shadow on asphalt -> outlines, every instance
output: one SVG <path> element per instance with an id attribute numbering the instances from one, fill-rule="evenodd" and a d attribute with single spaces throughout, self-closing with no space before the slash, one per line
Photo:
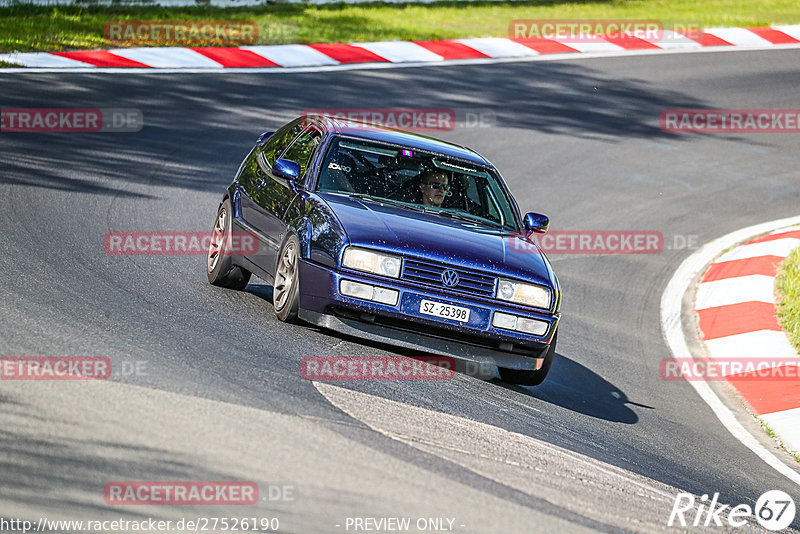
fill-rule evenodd
<path id="1" fill-rule="evenodd" d="M 557 352 L 551 368 L 545 381 L 540 386 L 528 387 L 507 384 L 498 380 L 493 381 L 499 386 L 584 415 L 618 423 L 633 424 L 638 423 L 638 416 L 628 405 L 648 409 L 654 409 L 653 407 L 631 401 L 621 390 L 585 366 Z"/>
<path id="2" fill-rule="evenodd" d="M 505 383 L 491 376 L 477 377 L 487 379 L 498 386 L 584 415 L 616 423 L 634 424 L 638 422 L 638 416 L 629 406 L 647 409 L 654 409 L 653 407 L 630 400 L 623 391 L 597 374 L 587 367 L 557 352 L 548 376 L 541 385 L 534 387 L 526 387 Z M 419 351 L 410 350 L 322 329 L 303 323 L 298 327 L 318 329 L 328 335 L 365 346 L 413 358 L 419 356 Z M 259 297 L 268 302 L 272 302 L 272 287 L 266 284 L 251 284 L 246 287 L 244 291 Z M 458 372 L 464 373 L 465 369 L 457 360 L 456 367 Z"/>
<path id="3" fill-rule="evenodd" d="M 710 103 L 659 87 L 645 80 L 627 79 L 573 62 L 511 63 L 507 64 L 452 66 L 440 69 L 409 68 L 387 71 L 335 71 L 323 73 L 185 75 L 26 74 L 0 78 L 4 107 L 29 108 L 139 108 L 146 126 L 138 133 L 3 133 L 2 146 L 6 157 L 0 183 L 26 185 L 63 191 L 148 198 L 148 194 L 130 191 L 129 184 L 184 188 L 221 194 L 259 134 L 276 128 L 309 109 L 374 109 L 419 107 L 454 110 L 458 121 L 469 113 L 490 113 L 495 127 L 534 131 L 574 137 L 602 138 L 612 142 L 630 138 L 671 139 L 683 137 L 660 130 L 658 117 L 664 109 L 709 107 Z M 457 132 L 443 130 L 432 134 L 447 139 Z"/>

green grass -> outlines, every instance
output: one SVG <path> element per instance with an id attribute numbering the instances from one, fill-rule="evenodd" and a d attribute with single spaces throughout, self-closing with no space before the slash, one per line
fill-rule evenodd
<path id="1" fill-rule="evenodd" d="M 765 430 L 769 437 L 778 442 L 783 446 L 783 442 L 780 438 L 766 422 L 760 417 L 754 416 L 756 420 L 762 427 Z M 800 462 L 800 456 L 794 453 L 783 447 L 796 461 Z"/>
<path id="2" fill-rule="evenodd" d="M 781 23 L 788 24 L 800 22 L 800 6 L 796 0 L 641 0 L 573 1 L 541 0 L 524 2 L 440 2 L 433 4 L 388 4 L 382 3 L 351 5 L 268 4 L 244 8 L 129 6 L 42 6 L 20 5 L 0 9 L 0 52 L 21 51 L 56 51 L 115 47 L 103 38 L 104 24 L 110 20 L 239 20 L 256 21 L 259 25 L 259 44 L 334 42 L 358 42 L 388 40 L 422 40 L 467 37 L 508 36 L 509 23 L 514 19 L 593 18 L 658 19 L 668 28 L 675 24 L 699 23 L 705 26 L 759 26 Z"/>
<path id="3" fill-rule="evenodd" d="M 777 299 L 777 315 L 781 325 L 788 335 L 796 349 L 800 352 L 800 248 L 795 250 L 781 265 L 776 279 Z"/>

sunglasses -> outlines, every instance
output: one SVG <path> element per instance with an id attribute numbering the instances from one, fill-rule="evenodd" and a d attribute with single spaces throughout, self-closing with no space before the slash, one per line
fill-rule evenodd
<path id="1" fill-rule="evenodd" d="M 426 184 L 429 188 L 441 190 L 448 191 L 451 189 L 451 185 L 449 184 L 438 182 L 434 182 Z"/>

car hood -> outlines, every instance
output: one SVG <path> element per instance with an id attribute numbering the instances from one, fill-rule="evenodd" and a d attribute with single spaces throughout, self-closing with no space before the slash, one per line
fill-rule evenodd
<path id="1" fill-rule="evenodd" d="M 441 262 L 457 267 L 480 270 L 549 286 L 554 284 L 548 262 L 536 245 L 520 234 L 487 227 L 476 223 L 452 219 L 446 217 L 336 194 L 320 193 L 321 197 L 325 200 L 341 223 L 351 244 Z"/>

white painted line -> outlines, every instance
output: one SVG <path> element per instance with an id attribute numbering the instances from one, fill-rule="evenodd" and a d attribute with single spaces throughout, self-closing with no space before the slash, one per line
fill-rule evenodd
<path id="1" fill-rule="evenodd" d="M 796 238 L 785 238 L 740 246 L 724 254 L 714 262 L 715 263 L 766 256 L 772 256 L 787 257 L 792 251 L 800 245 L 800 239 Z"/>
<path id="2" fill-rule="evenodd" d="M 406 62 L 439 62 L 444 60 L 443 56 L 438 55 L 415 43 L 403 41 L 393 41 L 389 42 L 352 43 L 352 46 L 357 46 L 365 49 L 393 63 Z"/>
<path id="3" fill-rule="evenodd" d="M 760 330 L 708 340 L 705 343 L 711 356 L 718 359 L 758 359 L 781 358 L 796 359 L 800 365 L 800 358 L 793 346 L 782 331 L 766 330 Z"/>
<path id="4" fill-rule="evenodd" d="M 457 41 L 490 57 L 494 57 L 498 58 L 505 57 L 513 57 L 534 56 L 540 53 L 526 46 L 506 38 L 469 38 L 467 39 L 458 39 Z"/>
<path id="5" fill-rule="evenodd" d="M 709 308 L 754 301 L 759 302 L 774 303 L 774 277 L 762 275 L 753 275 L 707 282 L 699 284 L 696 297 L 695 311 Z"/>
<path id="6" fill-rule="evenodd" d="M 700 49 L 704 48 L 701 44 L 679 33 L 672 30 L 663 30 L 661 39 L 644 37 L 643 39 L 663 49 Z"/>
<path id="7" fill-rule="evenodd" d="M 800 230 L 800 226 L 796 226 L 798 227 L 783 228 L 769 233 L 769 235 L 773 235 L 782 234 L 787 232 Z"/>
<path id="8" fill-rule="evenodd" d="M 597 38 L 591 41 L 587 40 L 578 42 L 563 42 L 563 44 L 584 53 L 589 52 L 617 52 L 615 51 L 626 50 L 622 47 L 600 38 Z"/>
<path id="9" fill-rule="evenodd" d="M 720 38 L 736 46 L 742 47 L 761 46 L 773 45 L 771 42 L 744 28 L 713 28 L 705 30 L 705 32 Z"/>
<path id="10" fill-rule="evenodd" d="M 115 55 L 157 68 L 204 68 L 223 69 L 222 65 L 188 48 L 174 47 L 161 47 L 159 48 L 138 48 L 116 49 L 111 52 Z"/>
<path id="11" fill-rule="evenodd" d="M 723 251 L 752 237 L 781 227 L 800 223 L 800 217 L 793 217 L 748 227 L 731 233 L 712 241 L 693 253 L 678 267 L 663 293 L 660 306 L 662 329 L 667 344 L 675 359 L 692 358 L 692 354 L 683 333 L 682 314 L 682 301 L 683 297 L 699 273 Z M 734 437 L 766 463 L 795 483 L 800 485 L 800 473 L 781 461 L 742 426 L 705 381 L 687 381 L 710 407 L 720 421 Z"/>
<path id="12" fill-rule="evenodd" d="M 762 415 L 760 417 L 777 435 L 787 449 L 796 453 L 800 453 L 800 407 Z"/>
<path id="13" fill-rule="evenodd" d="M 414 447 L 424 447 L 429 452 L 428 446 L 432 445 L 440 451 L 456 451 L 460 454 L 510 464 L 516 469 L 531 469 L 530 463 L 539 461 L 558 470 L 556 457 L 560 457 L 564 463 L 579 469 L 587 469 L 586 476 L 579 478 L 584 482 L 596 473 L 611 477 L 617 482 L 608 490 L 620 491 L 618 484 L 630 484 L 655 496 L 666 498 L 669 503 L 674 500 L 675 488 L 664 486 L 655 481 L 573 451 L 553 445 L 529 436 L 477 421 L 353 390 L 346 389 L 323 382 L 313 381 L 315 388 L 335 407 L 379 433 Z M 512 451 L 499 454 L 498 442 Z M 435 432 L 435 428 L 451 430 L 449 434 Z M 429 441 L 431 433 L 436 434 L 435 442 Z M 518 490 L 528 492 L 533 489 L 529 486 Z"/>
<path id="14" fill-rule="evenodd" d="M 0 61 L 30 67 L 54 68 L 58 69 L 69 68 L 96 68 L 94 65 L 64 57 L 47 53 L 40 53 L 34 52 L 32 53 L 20 53 L 0 54 Z"/>
<path id="15" fill-rule="evenodd" d="M 289 45 L 282 45 L 266 46 L 262 45 L 252 46 L 242 46 L 241 49 L 250 51 L 275 63 L 284 67 L 296 67 L 338 65 L 339 62 L 309 46 L 294 44 Z"/>
<path id="16" fill-rule="evenodd" d="M 776 25 L 771 27 L 780 31 L 796 39 L 800 40 L 800 25 Z"/>

